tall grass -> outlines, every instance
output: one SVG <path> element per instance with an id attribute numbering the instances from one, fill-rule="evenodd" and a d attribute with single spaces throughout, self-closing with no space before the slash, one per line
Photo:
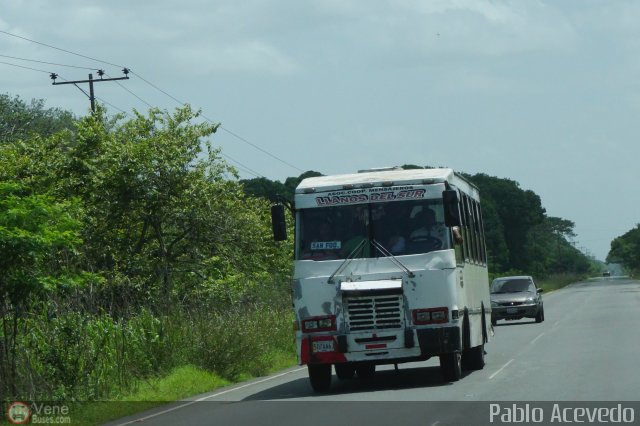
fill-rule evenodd
<path id="1" fill-rule="evenodd" d="M 292 359 L 294 352 L 291 311 L 280 303 L 274 306 L 263 303 L 235 304 L 225 310 L 209 311 L 201 307 L 196 310 L 178 307 L 165 316 L 159 316 L 144 308 L 131 317 L 117 319 L 106 313 L 89 315 L 85 312 L 55 312 L 50 304 L 43 304 L 39 310 L 21 318 L 18 346 L 21 350 L 16 361 L 16 395 L 2 395 L 0 401 L 18 400 L 75 401 L 118 399 L 135 392 L 140 386 L 181 366 L 190 365 L 211 372 L 224 379 L 235 380 L 244 376 L 259 376 L 271 370 L 274 361 L 283 358 Z"/>
<path id="2" fill-rule="evenodd" d="M 553 274 L 536 281 L 538 287 L 543 288 L 546 292 L 559 289 L 573 283 L 579 282 L 583 280 L 587 277 L 585 274 L 564 273 L 562 274 Z"/>

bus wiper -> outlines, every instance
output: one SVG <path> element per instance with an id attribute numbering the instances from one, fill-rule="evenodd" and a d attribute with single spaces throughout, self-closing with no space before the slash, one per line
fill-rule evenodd
<path id="1" fill-rule="evenodd" d="M 334 277 L 346 267 L 360 251 L 364 248 L 365 244 L 368 244 L 368 238 L 363 238 L 360 242 L 345 259 L 341 264 L 336 270 L 329 278 L 327 282 L 330 284 L 334 284 Z"/>
<path id="2" fill-rule="evenodd" d="M 382 253 L 385 257 L 389 257 L 395 265 L 406 272 L 409 278 L 415 277 L 415 274 L 410 270 L 398 259 L 394 255 L 378 242 L 374 238 L 372 241 L 375 248 Z"/>

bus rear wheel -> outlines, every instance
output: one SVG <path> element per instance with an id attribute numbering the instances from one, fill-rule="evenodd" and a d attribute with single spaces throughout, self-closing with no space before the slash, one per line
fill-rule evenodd
<path id="1" fill-rule="evenodd" d="M 331 383 L 331 364 L 308 364 L 308 372 L 311 386 L 315 392 L 325 392 L 329 390 Z"/>
<path id="2" fill-rule="evenodd" d="M 466 350 L 465 349 L 464 358 L 465 367 L 470 370 L 479 370 L 483 369 L 485 365 L 485 361 L 484 357 L 485 353 L 484 348 L 484 344 L 480 345 Z"/>
<path id="3" fill-rule="evenodd" d="M 462 373 L 462 358 L 460 352 L 453 352 L 448 354 L 440 355 L 440 365 L 441 371 L 445 380 L 450 382 L 454 382 L 460 380 Z"/>

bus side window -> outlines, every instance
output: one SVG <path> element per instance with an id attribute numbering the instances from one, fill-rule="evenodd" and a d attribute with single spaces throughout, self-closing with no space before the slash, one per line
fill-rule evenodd
<path id="1" fill-rule="evenodd" d="M 483 255 L 483 259 L 485 266 L 488 262 L 488 258 L 486 246 L 486 240 L 484 224 L 484 219 L 482 213 L 482 209 L 480 208 L 479 212 L 480 216 L 482 235 L 482 241 Z"/>
<path id="2" fill-rule="evenodd" d="M 480 230 L 480 223 L 478 213 L 478 208 L 479 206 L 477 201 L 472 199 L 471 202 L 472 206 L 473 220 L 473 224 L 475 239 L 476 259 L 479 264 L 482 264 L 481 233 Z"/>
<path id="3" fill-rule="evenodd" d="M 470 247 L 470 239 L 468 223 L 468 218 L 467 205 L 465 201 L 466 195 L 464 194 L 460 194 L 462 195 L 460 199 L 461 207 L 461 215 L 462 223 L 461 230 L 463 238 L 463 256 L 466 262 L 470 262 L 471 258 Z"/>
<path id="4" fill-rule="evenodd" d="M 477 257 L 476 236 L 474 230 L 474 220 L 472 208 L 472 201 L 469 197 L 465 195 L 465 199 L 467 220 L 467 230 L 469 237 L 469 247 L 470 257 L 473 262 L 477 262 Z"/>
<path id="5" fill-rule="evenodd" d="M 486 248 L 484 230 L 481 211 L 481 207 L 480 203 L 476 202 L 476 212 L 477 218 L 478 236 L 479 246 L 480 262 L 486 266 L 487 261 L 486 256 Z"/>

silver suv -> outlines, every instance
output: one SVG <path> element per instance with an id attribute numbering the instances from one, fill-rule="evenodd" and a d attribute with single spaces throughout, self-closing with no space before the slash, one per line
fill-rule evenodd
<path id="1" fill-rule="evenodd" d="M 490 294 L 492 310 L 492 325 L 496 325 L 497 321 L 501 319 L 510 320 L 515 320 L 525 318 L 534 318 L 537 323 L 544 321 L 544 308 L 542 298 L 540 294 L 544 289 L 537 288 L 531 276 L 511 276 L 497 278 L 491 283 Z"/>

